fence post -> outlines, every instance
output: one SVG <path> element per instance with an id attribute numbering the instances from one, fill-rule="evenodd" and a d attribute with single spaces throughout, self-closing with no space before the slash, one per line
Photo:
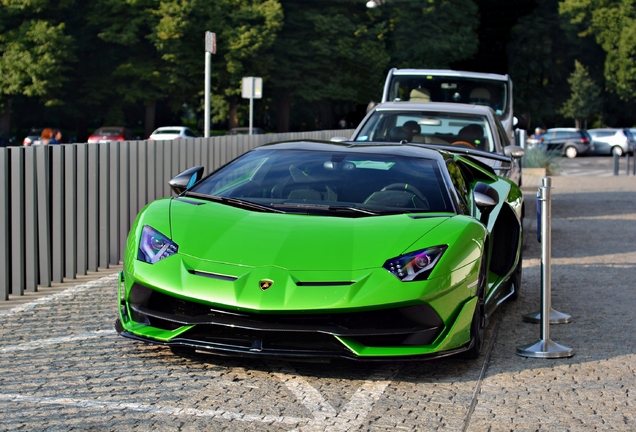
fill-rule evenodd
<path id="1" fill-rule="evenodd" d="M 551 188 L 547 186 L 540 187 L 541 215 L 542 271 L 542 293 L 541 328 L 540 339 L 532 344 L 517 347 L 516 353 L 521 356 L 536 358 L 562 358 L 574 356 L 574 349 L 560 345 L 550 339 L 549 328 L 550 322 L 551 300 L 551 268 L 550 264 L 551 256 Z"/>

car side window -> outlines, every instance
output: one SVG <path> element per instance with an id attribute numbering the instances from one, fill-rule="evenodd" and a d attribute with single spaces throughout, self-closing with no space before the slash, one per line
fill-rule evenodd
<path id="1" fill-rule="evenodd" d="M 554 139 L 557 140 L 563 140 L 568 138 L 568 132 L 564 131 L 557 131 L 555 134 Z"/>
<path id="2" fill-rule="evenodd" d="M 457 194 L 462 211 L 465 215 L 469 213 L 469 207 L 470 197 L 468 183 L 460 166 L 453 160 L 450 159 L 446 161 L 448 171 L 452 182 Z"/>
<path id="3" fill-rule="evenodd" d="M 495 122 L 497 126 L 497 133 L 499 137 L 499 141 L 500 141 L 502 147 L 506 147 L 506 146 L 510 145 L 510 143 L 507 135 L 504 129 L 502 124 L 498 121 L 496 122 Z M 496 151 L 496 149 L 492 148 L 491 151 Z"/>

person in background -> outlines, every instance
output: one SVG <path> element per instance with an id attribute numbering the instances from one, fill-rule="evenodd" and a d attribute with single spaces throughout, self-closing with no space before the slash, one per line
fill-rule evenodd
<path id="1" fill-rule="evenodd" d="M 52 136 L 49 142 L 49 144 L 61 144 L 62 135 L 60 130 L 53 130 L 52 132 Z"/>
<path id="2" fill-rule="evenodd" d="M 47 145 L 50 143 L 52 136 L 53 138 L 53 133 L 52 129 L 48 128 L 44 128 L 46 129 L 43 129 L 40 137 L 40 144 L 43 145 Z"/>
<path id="3" fill-rule="evenodd" d="M 529 138 L 536 140 L 537 145 L 538 144 L 540 144 L 543 142 L 544 138 L 544 131 L 539 127 L 538 126 L 535 130 L 535 133 Z"/>

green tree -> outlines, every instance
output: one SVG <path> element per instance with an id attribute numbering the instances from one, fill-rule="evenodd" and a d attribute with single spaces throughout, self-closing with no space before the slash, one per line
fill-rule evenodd
<path id="1" fill-rule="evenodd" d="M 390 65 L 400 68 L 449 68 L 452 63 L 470 58 L 477 53 L 479 42 L 476 31 L 479 25 L 478 8 L 473 0 L 431 0 L 426 2 L 399 2 L 391 3 L 387 2 L 386 7 L 390 28 L 388 48 L 391 55 Z"/>
<path id="2" fill-rule="evenodd" d="M 604 66 L 607 87 L 616 93 L 624 100 L 632 100 L 636 98 L 636 0 L 565 0 L 560 3 L 560 12 L 568 17 L 575 23 L 580 23 L 585 27 L 580 36 L 593 35 L 606 53 L 607 53 Z"/>
<path id="3" fill-rule="evenodd" d="M 570 98 L 564 103 L 560 110 L 565 117 L 574 119 L 576 128 L 586 128 L 587 119 L 593 114 L 598 113 L 602 105 L 600 95 L 600 89 L 593 79 L 591 79 L 587 70 L 579 61 L 575 61 L 575 69 L 568 79 L 571 92 Z"/>
<path id="4" fill-rule="evenodd" d="M 343 2 L 337 1 L 303 2 L 292 0 L 282 0 L 285 21 L 280 33 L 268 53 L 275 61 L 270 80 L 264 84 L 265 91 L 275 95 L 273 102 L 276 107 L 276 124 L 278 132 L 285 132 L 290 130 L 293 115 L 303 112 L 307 113 L 307 119 L 296 123 L 295 129 L 313 129 L 319 127 L 331 127 L 334 123 L 332 105 L 344 101 L 366 104 L 374 95 L 380 95 L 386 66 L 389 58 L 384 43 L 386 26 L 373 14 L 366 9 L 363 2 Z"/>
<path id="5" fill-rule="evenodd" d="M 161 71 L 168 82 L 163 91 L 169 89 L 166 93 L 172 96 L 172 105 L 175 110 L 185 103 L 198 109 L 203 110 L 204 64 L 204 31 L 216 32 L 217 50 L 212 59 L 212 93 L 214 97 L 214 114 L 217 121 L 228 118 L 231 127 L 237 124 L 237 103 L 241 90 L 241 77 L 251 75 L 266 76 L 273 62 L 265 56 L 265 52 L 274 41 L 283 19 L 281 7 L 277 0 L 222 0 L 211 2 L 204 0 L 166 0 L 161 2 L 151 11 L 156 23 L 148 37 L 160 59 Z"/>
<path id="6" fill-rule="evenodd" d="M 8 132 L 11 124 L 12 102 L 15 96 L 39 97 L 42 102 L 48 106 L 60 103 L 60 90 L 65 80 L 69 64 L 75 58 L 70 50 L 72 38 L 65 33 L 65 24 L 38 18 L 37 13 L 43 5 L 28 7 L 19 2 L 7 2 L 0 5 L 0 89 L 0 127 Z M 28 16 L 34 17 L 28 20 Z"/>
<path id="7" fill-rule="evenodd" d="M 545 127 L 559 126 L 565 120 L 559 109 L 570 96 L 570 88 L 567 81 L 573 70 L 576 58 L 590 66 L 588 71 L 595 81 L 603 83 L 603 68 L 599 58 L 604 58 L 604 53 L 592 37 L 579 38 L 580 26 L 572 23 L 566 17 L 559 15 L 559 0 L 539 0 L 537 7 L 532 13 L 524 17 L 512 28 L 510 41 L 508 46 L 509 58 L 508 72 L 514 82 L 514 109 L 516 113 L 529 112 L 534 126 Z"/>

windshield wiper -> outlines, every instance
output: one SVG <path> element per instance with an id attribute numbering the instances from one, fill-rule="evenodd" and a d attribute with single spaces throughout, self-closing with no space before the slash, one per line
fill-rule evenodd
<path id="1" fill-rule="evenodd" d="M 260 204 L 250 201 L 237 198 L 212 195 L 201 194 L 189 192 L 184 195 L 191 196 L 202 199 L 211 201 L 218 202 L 241 208 L 265 212 L 281 213 L 285 213 L 285 211 L 281 210 L 268 206 Z"/>
<path id="2" fill-rule="evenodd" d="M 318 204 L 296 203 L 272 203 L 272 207 L 294 209 L 302 209 L 306 211 L 312 210 L 340 213 L 348 212 L 362 215 L 375 216 L 383 214 L 382 212 L 351 206 L 334 206 Z"/>
<path id="3" fill-rule="evenodd" d="M 363 214 L 376 216 L 381 214 L 381 212 L 379 212 L 352 206 L 328 206 L 328 210 L 333 211 L 346 211 L 362 213 Z"/>

